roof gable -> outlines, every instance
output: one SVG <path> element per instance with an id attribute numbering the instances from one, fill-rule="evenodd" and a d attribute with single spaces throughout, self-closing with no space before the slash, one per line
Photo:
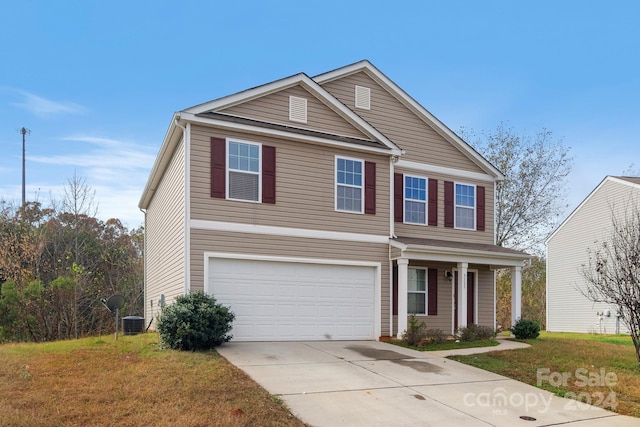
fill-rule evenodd
<path id="1" fill-rule="evenodd" d="M 213 111 L 223 113 L 234 116 L 241 117 L 305 129 L 319 131 L 332 134 L 364 139 L 373 139 L 372 135 L 366 133 L 337 113 L 304 87 L 300 85 L 294 85 L 239 104 L 217 109 Z M 294 122 L 289 119 L 290 96 L 306 100 L 307 122 Z"/>
<path id="2" fill-rule="evenodd" d="M 503 179 L 504 177 L 500 171 L 445 125 L 422 106 L 403 90 L 368 61 L 364 60 L 317 76 L 313 79 L 323 86 L 358 73 L 365 73 L 381 87 L 397 100 L 420 120 L 430 127 L 431 129 L 465 156 L 474 164 L 486 173 L 498 179 Z"/>
<path id="3" fill-rule="evenodd" d="M 579 212 L 584 208 L 593 197 L 603 190 L 603 187 L 608 184 L 619 186 L 624 186 L 636 190 L 640 193 L 640 177 L 621 177 L 608 175 L 600 182 L 596 188 L 589 193 L 589 194 L 569 215 L 547 238 L 545 241 L 546 244 L 557 235 L 566 224 Z"/>
<path id="4" fill-rule="evenodd" d="M 276 81 L 186 109 L 182 111 L 195 115 L 211 112 L 224 112 L 232 115 L 244 110 L 240 107 L 265 97 L 277 97 L 279 93 L 293 92 L 302 90 L 312 96 L 314 102 L 313 106 L 334 117 L 338 116 L 347 125 L 354 130 L 354 134 L 343 136 L 358 137 L 365 137 L 381 143 L 394 152 L 390 154 L 400 154 L 398 147 L 384 135 L 348 108 L 304 73 L 300 73 L 287 78 Z M 289 123 L 288 125 L 310 129 L 298 123 Z"/>

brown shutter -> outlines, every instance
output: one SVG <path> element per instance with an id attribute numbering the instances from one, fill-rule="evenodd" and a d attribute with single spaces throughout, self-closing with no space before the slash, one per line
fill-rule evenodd
<path id="1" fill-rule="evenodd" d="M 435 179 L 428 179 L 428 226 L 437 226 L 438 224 L 438 181 Z"/>
<path id="2" fill-rule="evenodd" d="M 376 163 L 374 162 L 365 161 L 365 183 L 364 187 L 365 207 L 365 214 L 376 214 Z"/>
<path id="3" fill-rule="evenodd" d="M 403 193 L 404 191 L 403 174 L 398 173 L 394 173 L 394 218 L 395 222 L 403 222 L 403 213 L 404 197 Z"/>
<path id="4" fill-rule="evenodd" d="M 445 218 L 444 223 L 445 227 L 451 228 L 454 227 L 454 183 L 450 181 L 445 181 L 444 184 L 445 200 L 444 201 L 444 212 Z"/>
<path id="5" fill-rule="evenodd" d="M 398 315 L 398 267 L 397 265 L 393 265 L 392 272 L 393 276 L 392 281 L 393 279 L 392 288 L 393 286 L 392 293 L 392 305 L 393 315 Z"/>
<path id="6" fill-rule="evenodd" d="M 485 187 L 481 186 L 477 186 L 476 189 L 477 204 L 476 219 L 476 229 L 479 231 L 485 231 Z"/>
<path id="7" fill-rule="evenodd" d="M 275 147 L 262 145 L 262 203 L 276 204 L 276 151 Z"/>
<path id="8" fill-rule="evenodd" d="M 226 194 L 226 186 L 225 179 L 226 175 L 225 171 L 226 165 L 226 141 L 222 138 L 211 137 L 211 197 L 216 198 L 225 198 Z"/>
<path id="9" fill-rule="evenodd" d="M 428 269 L 428 296 L 427 294 L 428 302 L 428 315 L 437 315 L 438 299 L 437 301 L 438 283 L 438 269 Z"/>

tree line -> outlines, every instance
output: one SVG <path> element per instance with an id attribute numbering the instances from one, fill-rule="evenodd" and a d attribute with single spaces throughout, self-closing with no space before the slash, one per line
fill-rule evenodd
<path id="1" fill-rule="evenodd" d="M 114 315 L 103 306 L 100 300 L 116 293 L 125 296 L 125 305 L 121 311 L 122 315 L 141 315 L 143 311 L 144 247 L 144 227 L 129 230 L 117 219 L 101 220 L 95 217 L 92 191 L 81 178 L 75 177 L 68 182 L 62 202 L 44 206 L 39 202 L 28 202 L 18 207 L 0 200 L 0 341 L 50 341 L 111 332 L 114 328 Z"/>

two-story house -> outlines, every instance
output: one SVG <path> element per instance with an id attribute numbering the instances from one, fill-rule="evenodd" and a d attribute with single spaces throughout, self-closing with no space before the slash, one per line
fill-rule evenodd
<path id="1" fill-rule="evenodd" d="M 406 330 L 408 315 L 414 313 L 430 327 L 452 333 L 469 323 L 495 326 L 495 269 L 513 268 L 513 318 L 520 317 L 521 267 L 529 255 L 494 245 L 494 187 L 503 174 L 370 63 L 363 61 L 311 78 L 302 73 L 174 113 L 139 205 L 145 212 L 146 235 L 145 318 L 156 317 L 162 304 L 192 290 L 204 290 L 237 314 L 232 330 L 235 340 L 350 340 L 397 336 Z"/>

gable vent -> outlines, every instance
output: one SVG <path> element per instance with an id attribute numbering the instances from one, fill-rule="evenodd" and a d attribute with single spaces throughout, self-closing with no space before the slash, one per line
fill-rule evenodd
<path id="1" fill-rule="evenodd" d="M 370 88 L 356 85 L 355 88 L 355 107 L 359 108 L 364 109 L 370 110 Z"/>
<path id="2" fill-rule="evenodd" d="M 298 122 L 307 123 L 307 99 L 294 96 L 290 96 L 289 115 L 289 120 Z"/>

